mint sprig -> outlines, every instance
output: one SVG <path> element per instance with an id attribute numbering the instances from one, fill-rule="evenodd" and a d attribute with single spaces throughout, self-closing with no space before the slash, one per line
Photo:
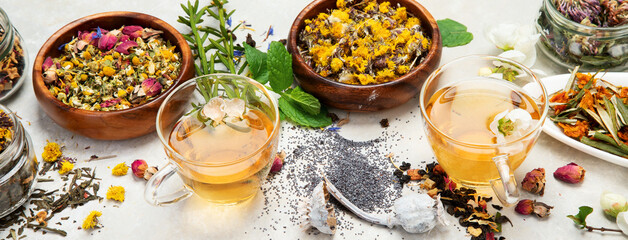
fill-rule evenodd
<path id="1" fill-rule="evenodd" d="M 290 54 L 280 42 L 272 41 L 268 53 L 264 53 L 244 43 L 245 57 L 252 77 L 261 83 L 268 82 L 272 90 L 280 95 L 279 102 L 279 107 L 282 119 L 288 119 L 301 126 L 314 127 L 324 127 L 329 125 L 333 122 L 327 115 L 327 111 L 314 96 L 304 91 L 299 87 L 291 88 L 294 79 L 292 69 L 292 59 Z"/>

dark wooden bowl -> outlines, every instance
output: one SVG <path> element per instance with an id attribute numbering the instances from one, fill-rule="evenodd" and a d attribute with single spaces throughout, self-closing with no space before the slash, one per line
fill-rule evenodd
<path id="1" fill-rule="evenodd" d="M 156 115 L 161 104 L 168 94 L 184 81 L 194 77 L 193 57 L 189 46 L 186 41 L 178 31 L 170 25 L 160 19 L 150 15 L 134 12 L 115 11 L 96 14 L 81 18 L 70 23 L 58 30 L 43 44 L 34 61 L 32 77 L 35 94 L 41 107 L 51 119 L 61 126 L 71 131 L 90 138 L 106 140 L 118 140 L 138 137 L 155 131 Z M 97 27 L 108 29 L 118 28 L 125 25 L 138 25 L 163 31 L 162 36 L 172 44 L 176 46 L 176 50 L 180 52 L 182 64 L 179 76 L 168 90 L 150 102 L 128 109 L 105 112 L 84 110 L 71 107 L 56 99 L 49 91 L 45 85 L 42 74 L 42 65 L 46 57 L 55 57 L 62 55 L 59 46 L 70 41 L 76 35 L 79 30 L 90 30 Z"/>
<path id="2" fill-rule="evenodd" d="M 424 33 L 432 39 L 432 45 L 423 62 L 414 67 L 410 72 L 395 80 L 385 83 L 370 85 L 354 85 L 337 82 L 319 75 L 307 64 L 299 53 L 298 44 L 298 36 L 305 26 L 304 20 L 314 18 L 320 13 L 336 8 L 336 0 L 316 0 L 304 8 L 297 17 L 291 27 L 287 42 L 288 51 L 292 54 L 294 75 L 297 81 L 302 88 L 316 97 L 323 103 L 328 106 L 340 109 L 363 112 L 372 112 L 399 106 L 418 94 L 422 83 L 426 80 L 430 73 L 439 66 L 442 50 L 441 36 L 436 21 L 426 9 L 414 0 L 378 0 L 378 2 L 389 1 L 392 6 L 400 5 L 420 20 Z"/>

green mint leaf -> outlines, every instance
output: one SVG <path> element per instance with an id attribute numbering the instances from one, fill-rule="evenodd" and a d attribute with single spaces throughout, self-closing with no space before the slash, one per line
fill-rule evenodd
<path id="1" fill-rule="evenodd" d="M 281 97 L 278 102 L 280 110 L 287 118 L 291 120 L 297 124 L 302 126 L 313 127 L 324 127 L 332 124 L 331 118 L 327 117 L 327 111 L 325 108 L 321 108 L 320 112 L 316 115 L 310 114 L 284 98 L 285 97 Z"/>
<path id="2" fill-rule="evenodd" d="M 581 206 L 579 209 L 578 215 L 577 213 L 574 217 L 574 215 L 568 215 L 567 217 L 573 220 L 574 223 L 581 229 L 583 229 L 586 225 L 586 219 L 588 215 L 592 213 L 593 209 L 591 207 L 585 206 Z"/>
<path id="3" fill-rule="evenodd" d="M 437 22 L 442 38 L 443 46 L 447 47 L 451 47 L 462 46 L 467 44 L 473 40 L 473 34 L 467 31 L 467 27 L 464 25 L 448 18 L 446 19 L 438 20 Z"/>
<path id="4" fill-rule="evenodd" d="M 290 54 L 283 45 L 279 42 L 273 41 L 270 45 L 268 52 L 267 61 L 268 70 L 270 78 L 270 85 L 272 88 L 272 90 L 279 93 L 292 85 L 293 81 L 292 63 L 292 59 Z"/>
<path id="5" fill-rule="evenodd" d="M 514 129 L 514 121 L 513 123 L 510 119 L 502 118 L 498 120 L 498 128 L 499 132 L 506 136 L 510 135 Z"/>
<path id="6" fill-rule="evenodd" d="M 268 75 L 269 77 L 267 66 L 267 54 L 245 43 L 243 43 L 245 50 L 245 57 L 249 67 L 249 69 L 252 75 L 252 78 L 263 84 L 268 83 Z"/>
<path id="7" fill-rule="evenodd" d="M 315 115 L 319 114 L 321 106 L 320 102 L 313 96 L 308 93 L 303 91 L 299 86 L 290 91 L 286 91 L 286 94 L 282 94 L 283 98 L 284 97 L 292 103 L 295 104 L 305 111 L 310 114 Z"/>

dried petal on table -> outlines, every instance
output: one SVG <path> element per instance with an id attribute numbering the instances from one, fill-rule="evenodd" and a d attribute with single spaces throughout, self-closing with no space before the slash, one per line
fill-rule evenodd
<path id="1" fill-rule="evenodd" d="M 117 176 L 123 176 L 127 174 L 129 167 L 123 162 L 118 164 L 112 169 L 112 175 Z"/>
<path id="2" fill-rule="evenodd" d="M 521 199 L 515 208 L 516 212 L 523 215 L 529 215 L 533 213 L 540 218 L 543 218 L 549 216 L 550 212 L 550 211 L 553 207 L 541 202 L 538 202 L 534 200 L 527 199 L 523 199 L 522 201 Z"/>
<path id="3" fill-rule="evenodd" d="M 123 202 L 125 198 L 125 191 L 124 187 L 120 186 L 111 186 L 108 190 L 106 196 L 107 199 L 110 199 L 115 200 L 121 202 Z"/>
<path id="4" fill-rule="evenodd" d="M 89 215 L 87 216 L 83 222 L 82 227 L 82 229 L 87 230 L 95 227 L 100 224 L 99 223 L 97 217 L 99 217 L 103 214 L 99 211 L 91 211 Z"/>

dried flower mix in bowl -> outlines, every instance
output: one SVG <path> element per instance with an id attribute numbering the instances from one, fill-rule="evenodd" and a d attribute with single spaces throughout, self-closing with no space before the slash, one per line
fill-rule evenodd
<path id="1" fill-rule="evenodd" d="M 425 36 L 419 19 L 406 12 L 406 7 L 392 6 L 390 2 L 378 3 L 374 0 L 355 1 L 351 0 L 339 0 L 336 5 L 338 9 L 333 9 L 326 13 L 319 13 L 316 18 L 305 20 L 305 27 L 299 35 L 299 50 L 306 62 L 310 66 L 320 75 L 342 83 L 367 85 L 389 82 L 407 73 L 423 60 L 431 46 L 431 39 Z"/>
<path id="2" fill-rule="evenodd" d="M 172 86 L 174 81 L 178 77 L 181 66 L 181 57 L 173 45 L 161 37 L 161 31 L 139 26 L 125 26 L 109 31 L 99 28 L 89 31 L 82 31 L 69 42 L 59 48 L 63 50 L 62 55 L 55 58 L 47 57 L 42 66 L 44 82 L 55 98 L 72 107 L 81 109 L 99 111 L 107 111 L 125 109 L 137 106 L 152 100 Z"/>

